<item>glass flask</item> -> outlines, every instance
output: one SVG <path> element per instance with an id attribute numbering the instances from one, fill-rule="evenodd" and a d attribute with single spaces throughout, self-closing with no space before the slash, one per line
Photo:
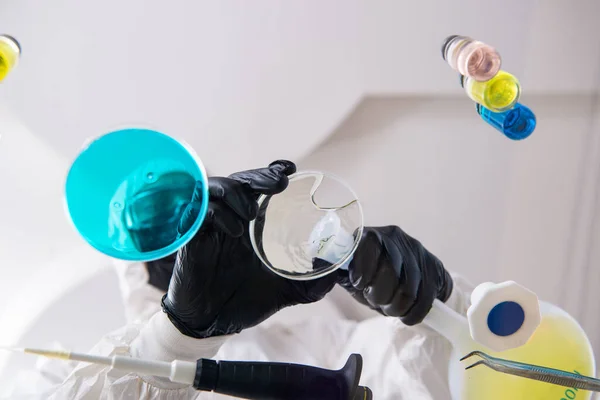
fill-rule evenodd
<path id="1" fill-rule="evenodd" d="M 2 34 L 0 37 L 0 82 L 2 82 L 10 72 L 12 70 L 17 66 L 19 58 L 21 53 L 21 49 L 20 45 L 16 39 L 8 35 Z"/>
<path id="2" fill-rule="evenodd" d="M 288 187 L 280 194 L 269 196 L 264 195 L 259 198 L 259 215 L 250 225 L 250 238 L 256 254 L 267 267 L 280 276 L 296 280 L 314 279 L 326 275 L 347 264 L 355 250 L 362 235 L 363 225 L 363 216 L 361 204 L 352 189 L 335 176 L 316 171 L 303 171 L 290 176 Z"/>
<path id="3" fill-rule="evenodd" d="M 445 40 L 442 46 L 442 56 L 449 66 L 462 75 L 471 78 L 475 80 L 484 82 L 494 77 L 500 70 L 502 62 L 500 54 L 492 47 L 482 42 L 464 36 L 456 35 L 452 35 Z"/>
<path id="4" fill-rule="evenodd" d="M 480 82 L 465 76 L 461 76 L 461 84 L 470 98 L 477 103 L 494 112 L 502 112 L 511 109 L 519 100 L 521 93 L 521 89 L 520 84 L 516 77 L 506 71 L 501 71 L 491 79 L 485 82 Z"/>
<path id="5" fill-rule="evenodd" d="M 92 247 L 109 256 L 120 259 L 135 261 L 149 261 L 165 257 L 175 252 L 190 240 L 199 229 L 207 211 L 208 203 L 208 192 L 206 172 L 202 163 L 191 149 L 182 143 L 164 134 L 150 129 L 130 128 L 108 133 L 91 142 L 79 155 L 73 163 L 67 176 L 65 196 L 68 215 L 79 233 Z M 198 218 L 185 233 L 180 231 L 179 222 L 184 211 L 193 198 L 199 210 Z"/>
<path id="6" fill-rule="evenodd" d="M 522 104 L 518 103 L 511 109 L 500 113 L 491 111 L 480 104 L 476 104 L 476 110 L 483 120 L 512 140 L 521 140 L 530 136 L 536 128 L 536 117 L 532 110 Z"/>

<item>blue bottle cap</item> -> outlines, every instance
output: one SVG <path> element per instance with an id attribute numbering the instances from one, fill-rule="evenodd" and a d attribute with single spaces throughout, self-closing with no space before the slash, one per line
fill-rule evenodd
<path id="1" fill-rule="evenodd" d="M 68 214 L 76 229 L 89 244 L 102 253 L 115 258 L 133 261 L 150 261 L 170 255 L 191 240 L 202 224 L 208 207 L 208 194 L 207 177 L 204 167 L 192 150 L 176 140 L 162 133 L 148 129 L 132 128 L 111 132 L 93 141 L 84 149 L 73 163 L 67 177 L 65 196 Z M 199 212 L 198 217 L 186 232 L 179 232 L 179 223 L 183 212 L 194 196 Z"/>
<path id="2" fill-rule="evenodd" d="M 489 330 L 496 335 L 501 336 L 509 336 L 517 332 L 523 325 L 525 318 L 525 313 L 520 304 L 512 301 L 505 301 L 496 305 L 489 313 L 487 322 Z"/>

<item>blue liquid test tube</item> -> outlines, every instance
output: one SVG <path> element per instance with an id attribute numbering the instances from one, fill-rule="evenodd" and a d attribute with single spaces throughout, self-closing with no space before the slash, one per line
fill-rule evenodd
<path id="1" fill-rule="evenodd" d="M 512 140 L 521 140 L 526 138 L 532 134 L 536 126 L 536 116 L 529 108 L 517 102 L 512 109 L 502 112 L 494 112 L 486 108 L 479 104 L 476 104 L 476 110 L 483 120 Z"/>

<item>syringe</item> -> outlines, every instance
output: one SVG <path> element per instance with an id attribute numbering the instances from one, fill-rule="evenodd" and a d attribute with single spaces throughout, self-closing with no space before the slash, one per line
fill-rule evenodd
<path id="1" fill-rule="evenodd" d="M 362 357 L 358 354 L 351 354 L 344 367 L 339 370 L 331 370 L 298 364 L 267 362 L 219 361 L 208 359 L 200 359 L 195 362 L 176 360 L 171 362 L 153 361 L 118 355 L 108 357 L 72 352 L 25 348 L 18 349 L 10 348 L 12 350 L 46 357 L 105 365 L 117 370 L 151 376 L 165 377 L 176 383 L 188 384 L 201 391 L 209 391 L 245 399 L 277 400 L 297 400 L 310 398 L 316 400 L 372 400 L 372 393 L 370 389 L 358 385 L 362 369 Z"/>

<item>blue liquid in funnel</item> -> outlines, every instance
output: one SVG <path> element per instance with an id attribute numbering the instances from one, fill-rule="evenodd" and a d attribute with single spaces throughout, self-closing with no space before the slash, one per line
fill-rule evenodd
<path id="1" fill-rule="evenodd" d="M 206 172 L 200 160 L 187 148 L 175 139 L 156 131 L 144 129 L 125 129 L 109 133 L 95 140 L 80 154 L 71 167 L 66 182 L 66 200 L 68 213 L 76 229 L 87 242 L 101 252 L 115 258 L 133 261 L 150 261 L 170 255 L 191 240 L 202 224 L 208 207 L 208 193 Z M 179 221 L 185 209 L 192 199 L 195 190 L 200 193 L 196 197 L 201 204 L 196 205 L 200 211 L 197 219 L 187 232 L 178 232 Z"/>

